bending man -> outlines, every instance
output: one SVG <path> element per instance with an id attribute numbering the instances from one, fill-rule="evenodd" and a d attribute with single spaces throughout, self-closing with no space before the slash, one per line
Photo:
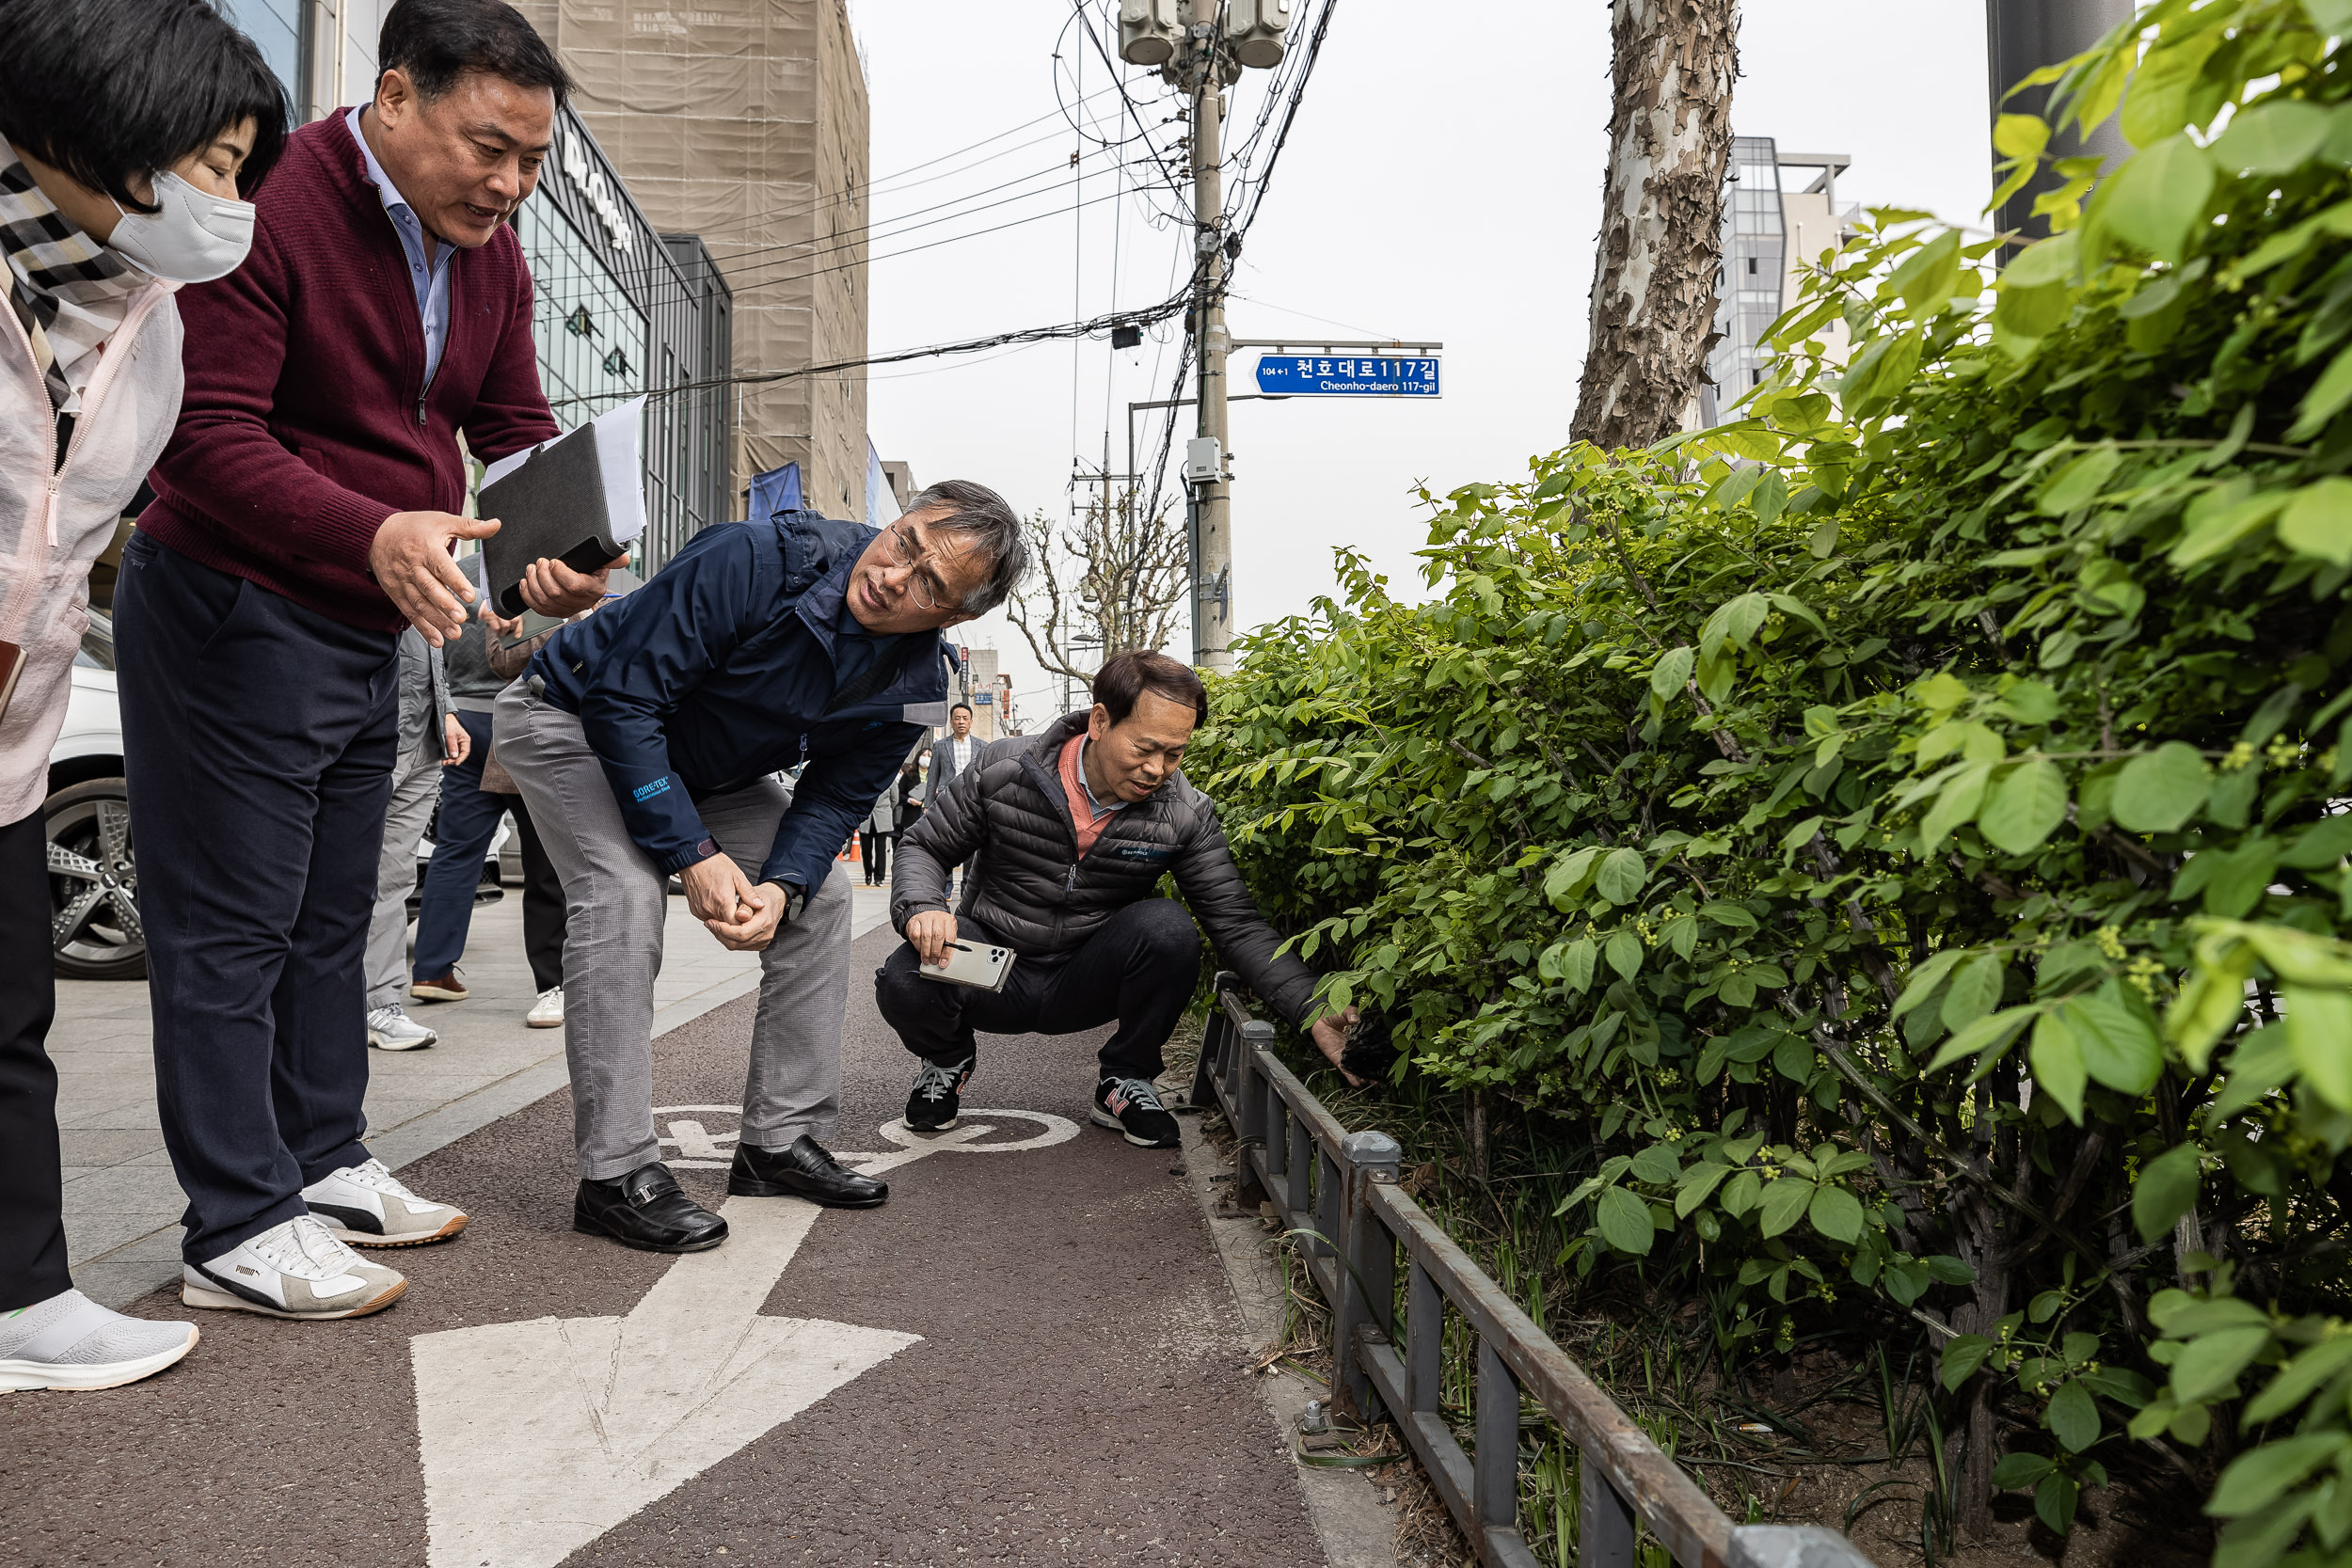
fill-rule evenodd
<path id="1" fill-rule="evenodd" d="M 1205 689 L 1190 668 L 1156 652 L 1118 654 L 1096 675 L 1091 712 L 1068 714 L 1040 735 L 988 743 L 930 805 L 901 844 L 891 911 L 906 941 L 876 974 L 881 1013 L 923 1062 L 904 1112 L 908 1127 L 930 1132 L 956 1126 L 961 1092 L 976 1067 L 975 1032 L 1066 1034 L 1117 1022 L 1101 1053 L 1090 1119 L 1141 1148 L 1176 1148 L 1180 1132 L 1155 1092 L 1164 1046 L 1195 990 L 1201 950 L 1196 917 L 1226 960 L 1269 1006 L 1305 1027 L 1316 981 L 1302 962 L 1285 955 L 1243 883 L 1210 800 L 1183 777 L 1180 759 L 1206 708 Z M 990 992 L 922 977 L 918 964 L 944 964 L 948 942 L 961 940 L 1009 947 L 1017 956 L 1004 990 Z M 1339 1063 L 1353 1013 L 1316 1018 L 1310 1032 L 1324 1054 Z M 946 908 L 946 870 L 979 854 L 958 916 Z M 1184 903 L 1156 895 L 1162 874 L 1172 873 Z"/>
<path id="2" fill-rule="evenodd" d="M 556 634 L 494 710 L 495 752 L 518 785 L 566 890 L 565 1043 L 574 1091 L 579 1177 L 574 1227 L 651 1251 L 701 1251 L 725 1239 L 725 1222 L 687 1197 L 661 1161 L 650 1107 L 653 985 L 660 964 L 668 875 L 679 876 L 691 911 L 728 948 L 763 952 L 763 974 L 730 1194 L 800 1196 L 833 1207 L 875 1207 L 887 1197 L 884 1183 L 843 1169 L 824 1148 L 837 1114 L 852 898 L 834 856 L 929 725 L 945 718 L 946 647 L 937 631 L 994 609 L 1027 570 L 1019 523 L 1002 499 L 981 485 L 950 481 L 925 490 L 886 531 L 799 512 L 704 530 L 641 590 Z M 805 760 L 795 787 L 775 776 Z"/>

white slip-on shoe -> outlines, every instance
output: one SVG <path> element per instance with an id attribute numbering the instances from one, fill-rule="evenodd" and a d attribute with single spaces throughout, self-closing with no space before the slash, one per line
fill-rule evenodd
<path id="1" fill-rule="evenodd" d="M 444 1240 L 457 1235 L 469 1224 L 469 1216 L 458 1209 L 421 1198 L 402 1183 L 378 1160 L 372 1159 L 359 1165 L 341 1168 L 304 1188 L 302 1196 L 315 1216 L 334 1236 L 348 1245 L 384 1247 L 417 1245 Z"/>
<path id="2" fill-rule="evenodd" d="M 564 988 L 560 985 L 541 992 L 526 1016 L 526 1025 L 534 1028 L 561 1027 L 564 1021 Z"/>
<path id="3" fill-rule="evenodd" d="M 244 1310 L 282 1318 L 310 1320 L 342 1319 L 371 1314 L 388 1307 L 405 1292 L 406 1280 L 393 1270 L 363 1260 L 313 1216 L 306 1212 L 253 1237 L 202 1265 L 183 1265 L 182 1302 L 190 1307 Z"/>
<path id="4" fill-rule="evenodd" d="M 0 1393 L 37 1389 L 87 1391 L 115 1387 L 149 1377 L 185 1357 L 200 1337 L 194 1323 L 130 1318 L 102 1306 L 71 1288 L 39 1304 L 0 1315 Z"/>
<path id="5" fill-rule="evenodd" d="M 374 1048 L 389 1051 L 405 1051 L 433 1046 L 438 1040 L 437 1032 L 407 1017 L 400 1006 L 396 1004 L 369 1010 L 367 1017 L 368 1043 Z"/>

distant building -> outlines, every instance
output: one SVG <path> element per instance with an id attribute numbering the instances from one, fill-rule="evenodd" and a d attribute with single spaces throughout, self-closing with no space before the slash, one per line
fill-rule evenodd
<path id="1" fill-rule="evenodd" d="M 1836 203 L 1835 181 L 1852 162 L 1849 154 L 1780 153 L 1773 138 L 1737 136 L 1733 140 L 1723 215 L 1723 259 L 1717 280 L 1716 342 L 1707 359 L 1712 384 L 1700 388 L 1694 412 L 1697 425 L 1712 425 L 1729 416 L 1730 405 L 1763 379 L 1768 356 L 1761 340 L 1772 322 L 1798 299 L 1802 270 L 1842 243 L 1859 208 Z M 1843 347 L 1845 329 L 1841 320 L 1823 332 L 1834 354 Z M 1815 171 L 1808 182 L 1784 180 L 1783 170 Z"/>
<path id="2" fill-rule="evenodd" d="M 845 0 L 695 0 L 692 6 L 580 4 L 574 0 L 515 0 L 580 84 L 574 103 L 644 211 L 662 230 L 699 234 L 732 292 L 733 362 L 742 372 L 860 360 L 867 353 L 868 96 Z M 743 515 L 753 475 L 797 464 L 803 505 L 833 517 L 869 521 L 866 372 L 853 370 L 733 388 L 731 515 Z"/>

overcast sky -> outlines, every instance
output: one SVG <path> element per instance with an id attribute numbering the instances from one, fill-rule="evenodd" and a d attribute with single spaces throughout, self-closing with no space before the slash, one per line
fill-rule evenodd
<path id="1" fill-rule="evenodd" d="M 1354 546 L 1407 588 L 1427 525 L 1410 492 L 1521 474 L 1530 457 L 1564 446 L 1583 354 L 1608 116 L 1607 0 L 1436 8 L 1399 0 L 1343 0 L 1234 278 L 1230 322 L 1236 338 L 1302 334 L 1444 341 L 1443 399 L 1242 403 L 1232 408 L 1236 622 L 1245 627 L 1305 612 L 1333 586 L 1332 548 Z M 1165 297 L 1190 235 L 1162 216 L 1175 199 L 1149 165 L 1113 173 L 1140 145 L 1106 151 L 1058 117 L 1056 94 L 1104 137 L 1135 130 L 1066 0 L 964 7 L 861 0 L 852 12 L 869 68 L 875 192 L 870 338 L 874 353 L 1077 319 Z M 1733 126 L 1798 151 L 1851 153 L 1840 199 L 1922 207 L 1972 223 L 1990 187 L 1982 0 L 1747 0 Z M 909 461 L 919 483 L 961 476 L 993 484 L 1021 510 L 1067 514 L 1073 458 L 1123 469 L 1125 404 L 1167 397 L 1177 322 L 1133 353 L 1068 342 L 876 370 L 869 385 L 869 430 L 883 457 Z M 963 630 L 973 645 L 999 647 L 1033 728 L 1056 694 L 1000 612 Z M 1168 146 L 1177 99 L 1153 76 L 1127 71 L 1138 116 Z M 1254 114 L 1269 73 L 1252 71 L 1232 93 L 1236 130 Z M 1233 389 L 1244 390 L 1253 359 L 1235 355 Z M 1036 120 L 959 157 L 931 160 Z"/>

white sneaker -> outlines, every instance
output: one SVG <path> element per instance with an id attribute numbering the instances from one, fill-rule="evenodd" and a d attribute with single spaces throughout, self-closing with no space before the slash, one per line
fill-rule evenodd
<path id="1" fill-rule="evenodd" d="M 560 985 L 540 992 L 534 1004 L 526 1015 L 526 1025 L 534 1028 L 561 1027 L 564 1021 L 564 988 Z"/>
<path id="2" fill-rule="evenodd" d="M 146 1378 L 183 1359 L 199 1339 L 194 1323 L 135 1319 L 113 1311 L 71 1289 L 40 1303 L 0 1315 L 0 1392 L 39 1389 L 87 1391 L 114 1387 Z"/>
<path id="3" fill-rule="evenodd" d="M 302 1196 L 320 1224 L 347 1245 L 384 1247 L 416 1245 L 452 1238 L 466 1227 L 469 1216 L 455 1208 L 422 1199 L 404 1185 L 378 1160 L 372 1159 L 359 1165 L 342 1168 L 304 1188 Z"/>
<path id="4" fill-rule="evenodd" d="M 370 1009 L 367 1015 L 368 1038 L 371 1046 L 387 1051 L 405 1051 L 433 1046 L 437 1040 L 437 1032 L 408 1018 L 399 1004 Z"/>
<path id="5" fill-rule="evenodd" d="M 252 1238 L 200 1266 L 184 1264 L 182 1299 L 186 1306 L 250 1311 L 281 1318 L 313 1320 L 349 1318 L 374 1313 L 403 1295 L 407 1281 L 395 1271 L 362 1260 L 313 1216 L 303 1213 Z"/>

